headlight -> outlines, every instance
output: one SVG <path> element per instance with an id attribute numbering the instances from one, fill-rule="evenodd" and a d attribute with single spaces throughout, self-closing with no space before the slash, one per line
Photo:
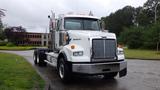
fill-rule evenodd
<path id="1" fill-rule="evenodd" d="M 118 49 L 117 51 L 118 55 L 120 55 L 124 54 L 124 53 L 123 49 Z"/>
<path id="2" fill-rule="evenodd" d="M 76 51 L 78 52 L 73 52 L 73 56 L 83 56 L 83 51 Z"/>
<path id="3" fill-rule="evenodd" d="M 124 51 L 118 51 L 118 55 L 124 54 Z"/>

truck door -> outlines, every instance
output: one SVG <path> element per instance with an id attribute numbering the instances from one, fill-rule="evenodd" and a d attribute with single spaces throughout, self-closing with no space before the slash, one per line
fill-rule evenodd
<path id="1" fill-rule="evenodd" d="M 62 19 L 59 19 L 57 22 L 57 26 L 55 34 L 55 43 L 56 41 L 55 46 L 57 50 L 59 50 L 63 47 L 65 42 L 64 41 L 64 36 L 66 32 L 66 31 L 62 29 Z"/>
<path id="2" fill-rule="evenodd" d="M 58 49 L 59 47 L 59 36 L 61 23 L 61 20 L 58 20 L 57 23 L 56 27 L 57 26 L 56 28 L 55 35 L 55 48 Z"/>

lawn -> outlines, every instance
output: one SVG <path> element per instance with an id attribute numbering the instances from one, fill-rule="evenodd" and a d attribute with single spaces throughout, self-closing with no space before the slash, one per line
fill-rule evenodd
<path id="1" fill-rule="evenodd" d="M 36 47 L 30 46 L 14 46 L 10 47 L 6 46 L 0 46 L 0 50 L 30 50 L 34 48 Z"/>
<path id="2" fill-rule="evenodd" d="M 153 59 L 160 60 L 160 52 L 158 53 L 157 51 L 147 50 L 139 50 L 129 49 L 125 49 L 125 54 L 126 58 L 131 59 Z"/>
<path id="3" fill-rule="evenodd" d="M 44 86 L 44 84 L 45 84 L 43 79 L 39 76 L 33 68 L 23 57 L 12 54 L 2 53 L 0 53 L 0 90 L 43 90 Z"/>

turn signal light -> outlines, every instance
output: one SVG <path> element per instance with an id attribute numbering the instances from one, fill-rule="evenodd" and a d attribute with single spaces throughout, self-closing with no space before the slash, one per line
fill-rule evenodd
<path id="1" fill-rule="evenodd" d="M 75 45 L 71 45 L 71 49 L 75 49 Z"/>

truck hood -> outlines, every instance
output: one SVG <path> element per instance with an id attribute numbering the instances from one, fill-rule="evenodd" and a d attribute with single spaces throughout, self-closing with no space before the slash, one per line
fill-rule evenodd
<path id="1" fill-rule="evenodd" d="M 76 45 L 76 48 L 73 50 L 77 51 L 75 50 L 79 51 L 83 51 L 83 55 L 84 53 L 83 57 L 86 58 L 82 61 L 82 60 L 83 59 L 79 60 L 80 57 L 79 56 L 76 60 L 75 58 L 75 62 L 89 62 L 91 61 L 91 58 L 90 58 L 92 51 L 91 53 L 92 43 L 92 39 L 101 38 L 105 37 L 107 39 L 116 39 L 116 38 L 115 34 L 106 32 L 98 31 L 90 31 L 74 30 L 69 30 L 66 32 L 68 32 L 70 40 L 70 43 L 68 44 L 72 45 L 72 44 Z"/>
<path id="2" fill-rule="evenodd" d="M 75 30 L 69 30 L 68 33 L 71 34 L 72 37 L 72 35 L 78 38 L 78 37 L 81 38 L 79 37 L 88 38 L 100 38 L 105 37 L 109 39 L 116 39 L 116 37 L 114 33 L 111 33 L 99 31 L 91 31 L 87 30 L 89 31 Z"/>

